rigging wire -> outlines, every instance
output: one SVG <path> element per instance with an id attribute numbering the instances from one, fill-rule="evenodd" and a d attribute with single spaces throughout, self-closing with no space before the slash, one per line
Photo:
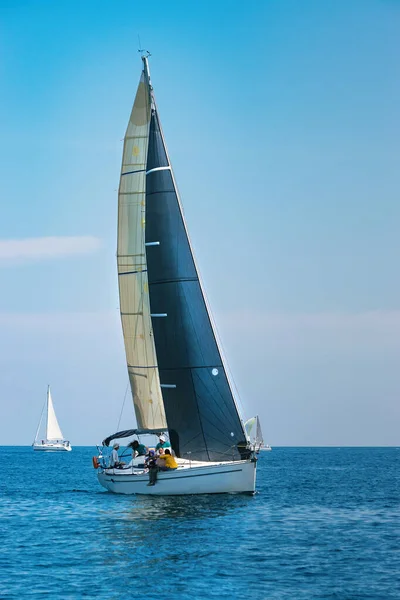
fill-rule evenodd
<path id="1" fill-rule="evenodd" d="M 119 431 L 120 424 L 124 408 L 127 394 L 129 386 L 129 382 L 126 387 L 124 398 L 120 414 L 117 427 L 117 431 Z"/>
<path id="2" fill-rule="evenodd" d="M 139 44 L 138 52 L 142 55 L 140 56 L 148 58 L 151 54 L 149 51 L 143 48 L 142 48 L 140 36 L 138 33 L 138 46 Z"/>
<path id="3" fill-rule="evenodd" d="M 35 440 L 36 442 L 39 432 L 39 431 L 42 421 L 44 410 L 47 403 L 47 396 L 46 399 L 44 402 L 41 413 L 39 422 L 36 433 L 34 442 Z"/>
<path id="4" fill-rule="evenodd" d="M 223 366 L 225 370 L 227 376 L 228 382 L 232 384 L 232 395 L 238 406 L 240 419 L 244 426 L 244 417 L 245 413 L 244 406 L 239 391 L 228 362 L 224 346 L 222 342 L 222 339 L 217 326 L 206 291 L 205 291 L 204 286 L 202 290 L 205 298 L 206 307 L 207 307 L 212 325 L 213 325 L 214 333 L 221 355 Z M 200 280 L 200 275 L 198 271 L 199 278 Z"/>

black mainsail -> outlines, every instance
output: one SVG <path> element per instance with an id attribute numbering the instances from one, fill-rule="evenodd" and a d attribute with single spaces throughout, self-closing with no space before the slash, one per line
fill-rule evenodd
<path id="1" fill-rule="evenodd" d="M 162 131 L 149 75 L 147 58 L 143 56 L 144 70 L 144 80 L 147 84 L 151 110 L 146 167 L 145 206 L 145 244 L 148 288 L 152 325 L 159 377 L 165 413 L 172 445 L 179 457 L 206 461 L 229 460 L 248 457 L 246 435 L 231 389 L 206 304 L 189 240 L 178 194 Z"/>

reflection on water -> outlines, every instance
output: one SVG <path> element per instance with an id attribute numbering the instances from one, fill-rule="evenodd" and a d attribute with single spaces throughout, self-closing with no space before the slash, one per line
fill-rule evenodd
<path id="1" fill-rule="evenodd" d="M 203 550 L 193 543 L 196 538 L 201 539 L 210 532 L 225 528 L 227 521 L 244 518 L 252 505 L 253 497 L 249 496 L 220 495 L 210 496 L 185 496 L 149 497 L 151 496 L 124 497 L 108 494 L 116 510 L 112 513 L 102 511 L 101 515 L 106 544 L 109 548 L 108 560 L 116 564 L 121 564 L 121 552 L 151 554 L 153 569 L 159 562 L 162 570 L 162 562 L 166 553 L 176 561 L 187 560 L 193 552 L 193 558 L 203 555 Z M 179 545 L 176 544 L 175 536 L 179 536 Z M 204 551 L 210 553 L 213 549 L 209 548 Z M 185 553 L 181 550 L 185 546 Z"/>
<path id="2" fill-rule="evenodd" d="M 139 521 L 143 520 L 178 519 L 211 519 L 223 516 L 234 510 L 239 512 L 246 509 L 253 498 L 248 496 L 228 495 L 221 495 L 216 496 L 212 495 L 196 496 L 171 496 L 161 497 L 137 496 L 132 506 L 121 517 L 128 520 Z"/>

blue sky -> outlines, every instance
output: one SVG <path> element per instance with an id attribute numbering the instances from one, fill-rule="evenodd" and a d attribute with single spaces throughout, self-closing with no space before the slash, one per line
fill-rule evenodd
<path id="1" fill-rule="evenodd" d="M 0 3 L 0 184 L 2 215 L 0 222 L 0 396 L 1 410 L 0 443 L 31 443 L 48 383 L 52 384 L 55 407 L 66 435 L 76 444 L 94 444 L 116 428 L 127 383 L 122 337 L 119 321 L 115 258 L 117 193 L 122 141 L 140 73 L 138 40 L 151 51 L 151 71 L 162 122 L 201 273 L 246 416 L 260 413 L 267 440 L 274 445 L 399 445 L 400 391 L 400 286 L 397 266 L 400 249 L 399 91 L 400 5 L 392 0 L 281 0 L 237 2 L 144 2 L 4 0 Z M 121 425 L 132 425 L 133 412 L 127 402 Z"/>

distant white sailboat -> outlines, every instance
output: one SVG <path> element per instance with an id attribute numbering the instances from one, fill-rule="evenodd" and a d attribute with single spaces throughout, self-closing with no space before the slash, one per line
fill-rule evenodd
<path id="1" fill-rule="evenodd" d="M 71 451 L 72 449 L 69 441 L 65 440 L 60 428 L 54 409 L 53 403 L 50 390 L 50 386 L 48 386 L 46 403 L 47 408 L 46 434 L 45 439 L 39 440 L 38 438 L 43 416 L 44 410 L 42 412 L 38 427 L 36 433 L 35 439 L 32 445 L 35 451 Z"/>

